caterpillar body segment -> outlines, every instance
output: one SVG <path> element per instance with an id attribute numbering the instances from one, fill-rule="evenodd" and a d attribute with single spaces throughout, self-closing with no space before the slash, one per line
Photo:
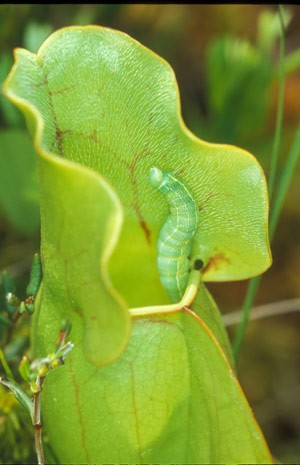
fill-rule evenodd
<path id="1" fill-rule="evenodd" d="M 199 211 L 198 206 L 195 200 L 184 183 L 168 172 L 163 172 L 157 168 L 151 168 L 149 179 L 152 186 L 165 196 L 170 209 L 170 213 L 160 232 L 157 245 L 158 251 L 158 257 L 157 262 L 161 283 L 167 292 L 171 302 L 178 302 L 185 292 L 191 267 L 189 258 L 193 244 L 193 239 L 199 223 Z"/>

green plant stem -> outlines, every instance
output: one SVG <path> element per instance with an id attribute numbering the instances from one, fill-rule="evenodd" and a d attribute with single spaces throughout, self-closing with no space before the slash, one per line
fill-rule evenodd
<path id="1" fill-rule="evenodd" d="M 0 349 L 0 360 L 2 363 L 5 373 L 7 377 L 12 379 L 13 381 L 14 379 L 14 377 L 12 371 L 11 371 L 9 366 L 6 360 L 4 353 L 2 349 Z"/>
<path id="2" fill-rule="evenodd" d="M 300 125 L 299 125 L 289 154 L 282 175 L 278 190 L 274 200 L 274 203 L 270 217 L 270 223 L 269 230 L 270 242 L 273 239 L 280 216 L 285 198 L 300 154 Z M 246 329 L 249 320 L 250 312 L 254 302 L 259 284 L 261 280 L 261 275 L 250 280 L 248 286 L 241 313 L 242 315 L 235 340 L 233 346 L 234 355 L 236 360 L 239 353 Z"/>
<path id="3" fill-rule="evenodd" d="M 40 397 L 44 381 L 44 376 L 38 376 L 36 380 L 39 390 L 34 394 L 33 401 L 33 420 L 35 440 L 35 445 L 38 462 L 39 465 L 45 465 L 45 460 L 42 441 L 42 432 L 41 409 L 41 399 Z"/>
<path id="4" fill-rule="evenodd" d="M 279 83 L 278 102 L 277 111 L 276 124 L 273 147 L 272 150 L 268 186 L 270 204 L 272 204 L 272 200 L 276 177 L 281 137 L 283 116 L 284 100 L 285 71 L 284 61 L 285 57 L 285 45 L 284 22 L 284 17 L 283 8 L 280 4 L 278 7 L 278 11 L 281 27 L 279 47 Z"/>
<path id="5" fill-rule="evenodd" d="M 261 280 L 261 275 L 251 279 L 249 282 L 243 304 L 241 314 L 241 318 L 236 335 L 233 345 L 233 354 L 236 362 L 238 357 L 240 350 L 244 337 L 249 320 L 250 313 L 256 296 L 257 290 Z"/>
<path id="6" fill-rule="evenodd" d="M 270 168 L 270 173 L 268 181 L 269 199 L 271 206 L 273 205 L 272 199 L 276 178 L 279 154 L 282 128 L 284 101 L 285 70 L 284 65 L 285 52 L 284 13 L 283 8 L 280 4 L 278 7 L 278 11 L 281 27 L 280 39 L 279 70 L 279 90 L 277 111 L 276 124 L 273 147 L 272 150 Z M 235 361 L 237 361 L 241 346 L 249 319 L 250 312 L 255 300 L 259 284 L 260 284 L 261 279 L 260 276 L 252 278 L 249 282 L 242 308 L 242 316 L 233 344 L 233 353 Z"/>
<path id="7" fill-rule="evenodd" d="M 291 149 L 289 154 L 282 174 L 281 181 L 274 199 L 273 207 L 271 213 L 270 219 L 269 232 L 270 240 L 272 241 L 276 230 L 286 195 L 289 186 L 299 158 L 300 148 L 300 123 L 297 129 Z"/>

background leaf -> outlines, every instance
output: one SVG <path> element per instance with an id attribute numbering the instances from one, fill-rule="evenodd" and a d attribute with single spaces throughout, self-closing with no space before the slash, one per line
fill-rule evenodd
<path id="1" fill-rule="evenodd" d="M 26 234 L 32 234 L 38 231 L 40 225 L 39 204 L 39 196 L 37 184 L 36 161 L 36 156 L 31 142 L 28 136 L 24 131 L 18 130 L 7 130 L 0 132 L 0 207 L 10 221 L 17 229 Z"/>
<path id="2" fill-rule="evenodd" d="M 32 52 L 36 52 L 40 46 L 49 35 L 52 31 L 51 25 L 45 23 L 43 24 L 33 21 L 28 23 L 24 33 L 24 47 Z"/>
<path id="3" fill-rule="evenodd" d="M 233 38 L 227 37 L 213 41 L 207 51 L 206 63 L 207 99 L 210 110 L 212 137 L 216 137 L 223 142 L 247 138 L 252 131 L 258 131 L 265 119 L 271 96 L 271 89 L 270 85 L 274 78 L 274 70 L 271 65 L 273 56 L 264 53 L 259 49 L 248 42 Z M 230 113 L 231 118 L 227 118 Z"/>

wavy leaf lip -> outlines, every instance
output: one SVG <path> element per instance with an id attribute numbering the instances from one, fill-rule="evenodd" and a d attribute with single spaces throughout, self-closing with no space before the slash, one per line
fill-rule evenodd
<path id="1" fill-rule="evenodd" d="M 204 281 L 220 281 L 245 279 L 265 271 L 272 264 L 268 238 L 268 202 L 265 178 L 261 167 L 251 154 L 237 147 L 204 142 L 190 132 L 182 121 L 178 87 L 173 70 L 167 62 L 124 33 L 97 26 L 62 28 L 50 36 L 36 55 L 22 49 L 16 50 L 16 63 L 4 86 L 6 95 L 22 109 L 32 130 L 36 130 L 35 118 L 41 120 L 34 138 L 37 151 L 55 155 L 83 165 L 101 174 L 116 190 L 124 209 L 124 225 L 110 265 L 110 274 L 115 285 L 132 306 L 148 301 L 161 303 L 164 292 L 160 286 L 155 258 L 157 237 L 168 212 L 167 204 L 148 182 L 149 169 L 153 166 L 173 174 L 184 181 L 197 201 L 201 215 L 199 228 L 194 241 L 193 256 L 202 259 L 205 264 Z M 128 273 L 137 286 L 132 290 L 123 279 Z"/>
<path id="2" fill-rule="evenodd" d="M 37 301 L 37 314 L 35 318 L 35 325 L 39 324 L 40 315 L 46 310 L 47 318 L 52 314 L 60 314 L 62 319 L 68 315 L 74 322 L 74 312 L 84 321 L 82 335 L 86 359 L 91 363 L 98 366 L 106 365 L 116 359 L 126 347 L 130 334 L 130 319 L 127 305 L 113 287 L 107 270 L 109 261 L 119 237 L 123 220 L 123 209 L 118 197 L 112 188 L 100 173 L 66 159 L 55 157 L 42 142 L 45 124 L 40 112 L 32 103 L 10 92 L 8 83 L 7 95 L 24 113 L 34 137 L 34 146 L 39 156 L 38 165 L 40 188 L 41 220 L 41 250 L 44 276 L 42 290 Z M 53 340 L 53 332 L 45 321 L 45 332 L 50 331 Z M 18 59 L 11 73 L 11 77 L 18 66 Z"/>

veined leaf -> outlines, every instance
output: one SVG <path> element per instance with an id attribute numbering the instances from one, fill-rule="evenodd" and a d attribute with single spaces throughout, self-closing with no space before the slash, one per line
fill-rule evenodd
<path id="1" fill-rule="evenodd" d="M 24 109 L 30 126 L 35 127 L 32 110 L 38 117 L 41 129 L 36 140 L 36 148 L 82 164 L 102 174 L 115 187 L 124 209 L 124 225 L 110 268 L 113 281 L 132 306 L 160 304 L 165 295 L 159 283 L 155 259 L 158 233 L 168 211 L 167 203 L 150 185 L 148 178 L 150 168 L 156 165 L 159 169 L 172 173 L 184 181 L 197 201 L 201 215 L 199 228 L 194 241 L 194 253 L 205 262 L 204 281 L 215 281 L 243 279 L 262 272 L 269 267 L 271 261 L 267 235 L 268 205 L 265 179 L 261 168 L 252 155 L 237 147 L 211 144 L 198 139 L 188 131 L 181 118 L 177 85 L 173 71 L 165 61 L 126 35 L 109 29 L 89 26 L 63 29 L 53 34 L 42 46 L 37 55 L 20 49 L 16 53 L 16 64 L 6 84 L 6 93 L 18 106 Z M 127 286 L 123 275 L 129 276 L 137 285 L 133 288 Z"/>
<path id="2" fill-rule="evenodd" d="M 125 303 L 112 287 L 107 271 L 107 263 L 119 234 L 122 218 L 122 210 L 117 197 L 101 177 L 88 170 L 66 161 L 44 155 L 39 161 L 39 172 L 41 187 L 41 199 L 42 237 L 41 250 L 43 266 L 43 284 L 36 307 L 35 325 L 42 340 L 53 340 L 54 334 L 58 335 L 60 322 L 67 317 L 73 322 L 78 320 L 82 328 L 82 333 L 79 340 L 83 345 L 86 359 L 95 366 L 109 363 L 123 352 L 129 338 L 130 324 L 128 311 Z M 49 353 L 54 349 L 49 347 L 45 353 Z"/>
<path id="3" fill-rule="evenodd" d="M 238 383 L 220 346 L 204 322 L 185 314 L 177 315 L 151 319 L 146 318 L 135 321 L 129 345 L 121 357 L 111 365 L 97 370 L 85 364 L 81 349 L 71 354 L 63 369 L 58 370 L 49 377 L 43 393 L 44 399 L 43 409 L 46 429 L 50 442 L 61 462 L 66 463 L 78 462 L 83 463 L 189 463 L 218 464 L 222 463 L 249 464 L 272 463 L 272 459 L 261 433 Z M 91 400 L 91 393 L 97 394 Z"/>

